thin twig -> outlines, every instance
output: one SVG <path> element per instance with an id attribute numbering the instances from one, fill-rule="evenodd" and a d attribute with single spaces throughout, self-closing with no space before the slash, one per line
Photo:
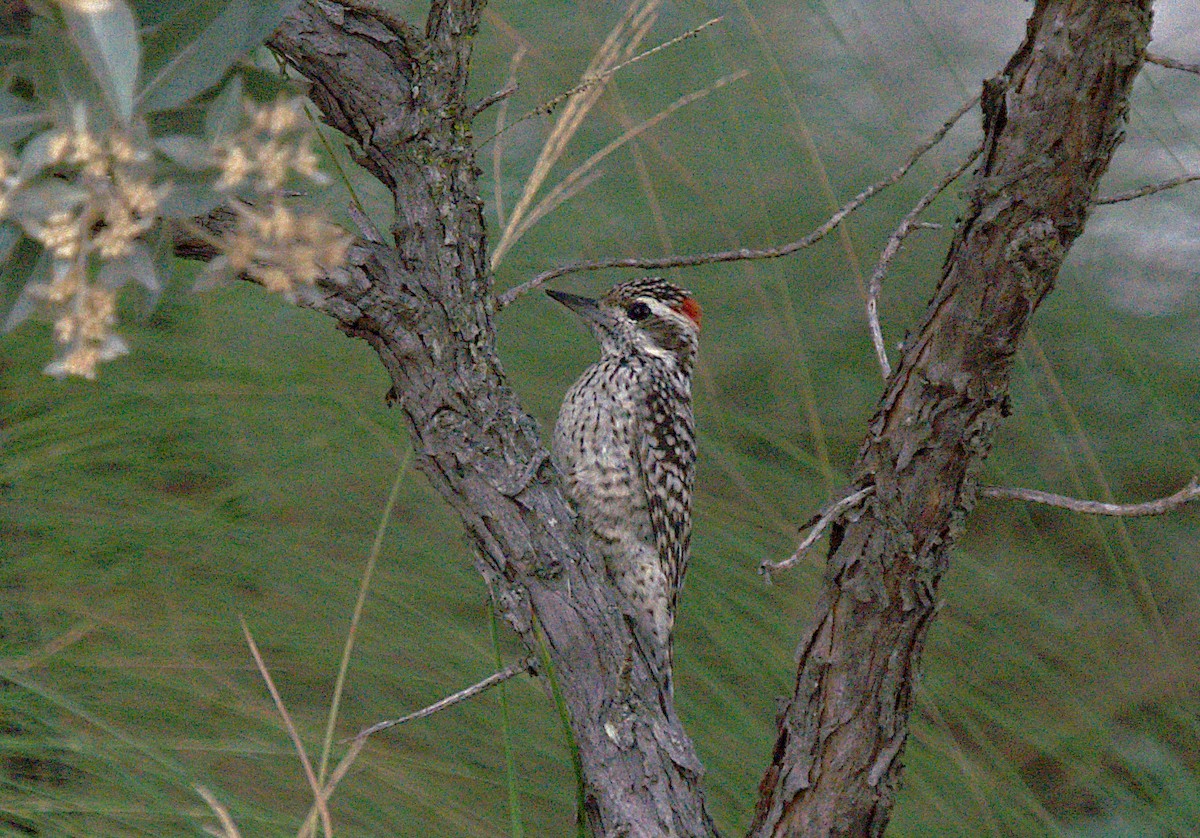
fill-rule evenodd
<path id="1" fill-rule="evenodd" d="M 349 742 L 350 746 L 325 785 L 318 793 L 302 827 L 300 834 L 306 834 L 314 825 L 319 811 L 327 806 L 327 801 L 365 747 L 369 737 L 376 732 L 428 716 L 471 697 L 491 687 L 504 682 L 519 674 L 534 670 L 536 666 L 536 659 L 530 658 L 522 662 L 514 664 L 482 681 L 416 712 L 395 720 L 381 722 L 364 729 L 355 736 L 338 744 Z"/>
<path id="2" fill-rule="evenodd" d="M 1148 52 L 1145 55 L 1146 62 L 1156 64 L 1163 67 L 1200 75 L 1200 64 L 1183 62 L 1178 60 Z"/>
<path id="3" fill-rule="evenodd" d="M 481 143 L 480 147 L 495 139 L 506 131 L 538 115 L 549 115 L 563 102 L 577 94 L 585 92 L 597 86 L 605 83 L 622 70 L 698 34 L 705 29 L 722 21 L 724 17 L 716 17 L 653 48 L 637 55 L 600 73 L 586 75 L 580 83 L 550 100 L 541 104 L 525 113 L 509 125 L 497 128 L 496 132 Z"/>
<path id="4" fill-rule="evenodd" d="M 218 819 L 223 832 L 217 834 L 214 830 L 211 834 L 218 835 L 222 838 L 241 838 L 240 833 L 226 806 L 217 799 L 215 795 L 203 785 L 195 785 L 194 790 L 202 797 Z"/>
<path id="5" fill-rule="evenodd" d="M 788 559 L 778 562 L 763 561 L 759 567 L 759 573 L 771 582 L 771 573 L 789 569 L 798 563 L 807 552 L 817 541 L 828 526 L 849 510 L 857 506 L 874 491 L 874 486 L 868 486 L 854 492 L 827 506 L 809 523 L 810 531 L 800 543 L 794 553 Z"/>
<path id="6" fill-rule="evenodd" d="M 957 167 L 945 175 L 940 182 L 923 195 L 910 211 L 906 214 L 897 228 L 891 235 L 880 257 L 869 283 L 867 301 L 868 328 L 884 381 L 890 377 L 891 369 L 885 346 L 878 314 L 878 301 L 882 288 L 882 283 L 893 260 L 900 250 L 905 238 L 914 231 L 925 226 L 917 223 L 917 217 L 934 201 L 936 197 L 962 175 L 980 156 L 983 148 L 982 143 Z"/>
<path id="7" fill-rule="evenodd" d="M 467 109 L 464 115 L 467 120 L 472 120 L 481 113 L 493 105 L 506 99 L 516 93 L 519 87 L 515 80 L 511 80 L 502 88 L 485 97 Z"/>
<path id="8" fill-rule="evenodd" d="M 498 308 L 505 307 L 521 296 L 556 278 L 572 273 L 614 268 L 656 269 L 749 260 L 777 258 L 789 255 L 815 244 L 835 229 L 851 214 L 877 193 L 897 183 L 925 153 L 942 139 L 964 114 L 979 101 L 977 94 L 961 106 L 938 130 L 916 147 L 903 164 L 889 176 L 869 186 L 844 205 L 827 220 L 804 238 L 781 246 L 761 249 L 742 248 L 733 250 L 655 258 L 620 258 L 574 262 L 541 273 L 529 280 L 506 291 L 498 297 Z"/>
<path id="9" fill-rule="evenodd" d="M 1134 504 L 1119 504 L 1077 499 L 1038 490 L 1015 488 L 983 487 L 978 491 L 981 496 L 999 499 L 1027 501 L 1066 509 L 1077 513 L 1123 517 L 1139 517 L 1165 514 L 1200 497 L 1200 478 L 1194 476 L 1185 487 L 1169 496 L 1146 502 Z"/>
<path id="10" fill-rule="evenodd" d="M 422 709 L 397 719 L 381 721 L 364 729 L 350 739 L 342 742 L 364 740 L 375 733 L 403 724 L 428 717 L 440 711 L 470 698 L 496 685 L 504 682 L 516 676 L 530 671 L 536 667 L 537 661 L 532 657 L 523 661 L 515 663 L 479 682 L 440 700 Z"/>
<path id="11" fill-rule="evenodd" d="M 1188 174 L 1157 183 L 1148 185 L 1135 190 L 1108 196 L 1101 196 L 1093 201 L 1093 205 L 1107 205 L 1136 199 L 1200 180 L 1200 174 Z"/>
<path id="12" fill-rule="evenodd" d="M 333 833 L 329 811 L 321 792 L 321 788 L 302 741 L 261 654 L 243 617 L 239 614 L 239 621 L 257 667 L 266 684 L 300 759 L 305 774 L 317 803 L 325 836 L 331 838 Z"/>

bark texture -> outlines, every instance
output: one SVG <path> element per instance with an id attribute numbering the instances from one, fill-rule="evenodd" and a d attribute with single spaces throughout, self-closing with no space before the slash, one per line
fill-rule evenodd
<path id="1" fill-rule="evenodd" d="M 888 824 L 898 782 L 919 659 L 937 604 L 937 588 L 952 546 L 975 499 L 974 471 L 987 455 L 996 425 L 1006 413 L 1012 358 L 1035 310 L 1051 288 L 1069 247 L 1082 230 L 1098 182 L 1120 140 L 1133 80 L 1143 61 L 1151 23 L 1150 0 L 1038 0 L 1023 43 L 1001 74 L 986 83 L 984 99 L 985 156 L 969 190 L 969 203 L 945 263 L 940 284 L 887 386 L 853 470 L 856 488 L 874 487 L 872 495 L 833 530 L 825 583 L 812 626 L 799 648 L 796 689 L 780 720 L 772 761 L 762 781 L 751 836 L 879 836 Z"/>
<path id="2" fill-rule="evenodd" d="M 585 776 L 585 816 L 596 836 L 715 836 L 699 787 L 702 768 L 677 717 L 671 696 L 660 693 L 613 599 L 602 563 L 587 555 L 535 422 L 508 387 L 497 353 L 493 319 L 495 300 L 486 265 L 486 244 L 466 95 L 471 49 L 483 3 L 469 0 L 434 0 L 423 32 L 360 3 L 304 0 L 268 44 L 314 84 L 310 94 L 329 123 L 359 143 L 359 161 L 395 193 L 394 244 L 361 239 L 351 251 L 349 266 L 321 286 L 322 298 L 305 303 L 334 317 L 344 331 L 371 344 L 392 379 L 389 397 L 399 407 L 411 435 L 418 467 L 460 516 L 478 551 L 478 564 L 512 625 L 533 651 L 542 635 L 571 715 Z"/>

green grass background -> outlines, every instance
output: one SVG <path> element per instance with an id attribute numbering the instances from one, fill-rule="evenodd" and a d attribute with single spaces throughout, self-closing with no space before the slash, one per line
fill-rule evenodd
<path id="1" fill-rule="evenodd" d="M 317 751 L 360 575 L 406 443 L 400 416 L 382 406 L 388 382 L 372 353 L 321 318 L 246 286 L 189 294 L 192 267 L 182 263 L 165 296 L 141 318 L 132 299 L 122 328 L 134 353 L 105 367 L 98 382 L 51 381 L 38 373 L 51 354 L 46 326 L 29 323 L 0 340 L 0 835 L 195 835 L 215 820 L 192 786 L 210 787 L 248 836 L 294 833 L 311 799 L 296 756 L 242 638 L 237 615 L 245 616 L 310 751 Z M 1161 519 L 1093 520 L 1026 505 L 982 501 L 941 587 L 944 602 L 926 653 L 891 836 L 1182 836 L 1200 833 L 1200 518 L 1194 508 Z M 559 178 L 622 130 L 717 77 L 747 67 L 752 75 L 700 101 L 608 159 L 603 177 L 523 238 L 498 271 L 498 288 L 565 260 L 776 244 L 802 236 L 829 213 L 829 191 L 841 202 L 894 168 L 1018 43 L 1028 7 L 885 0 L 843 3 L 683 4 L 665 6 L 646 48 L 722 13 L 725 22 L 622 73 L 568 150 Z M 696 391 L 701 455 L 693 557 L 678 627 L 678 704 L 706 767 L 710 808 L 725 833 L 744 831 L 771 745 L 776 698 L 791 692 L 794 647 L 807 623 L 821 570 L 820 554 L 767 587 L 755 567 L 790 554 L 798 526 L 840 487 L 881 389 L 865 328 L 859 281 L 901 213 L 975 141 L 970 125 L 849 225 L 848 248 L 834 237 L 786 261 L 726 265 L 672 273 L 703 300 L 705 335 Z M 1195 199 L 1173 195 L 1095 213 L 1105 235 L 1085 234 L 1040 313 L 1013 376 L 1014 414 L 999 435 L 984 480 L 1098 498 L 1145 499 L 1171 493 L 1200 469 L 1200 297 L 1185 290 L 1150 312 L 1143 299 L 1195 275 L 1164 239 L 1151 254 L 1120 249 L 1160 207 L 1192 218 Z M 419 708 L 494 671 L 486 595 L 460 527 L 416 472 L 404 478 L 365 611 L 342 708 L 338 734 Z M 336 835 L 510 835 L 497 692 L 376 737 L 331 802 Z M 621 8 L 617 4 L 495 3 L 477 40 L 476 93 L 502 88 L 513 51 L 528 46 L 510 119 L 571 87 Z M 547 429 L 563 392 L 596 350 L 565 312 L 535 293 L 501 315 L 501 353 L 512 384 Z M 523 677 L 508 686 L 525 833 L 572 835 L 575 790 L 561 729 L 545 684 Z M 1140 83 L 1127 141 L 1104 188 L 1110 192 L 1180 173 L 1197 155 L 1196 89 L 1152 67 Z M 912 239 L 886 281 L 882 326 L 894 346 L 932 291 L 950 230 Z M 500 194 L 511 208 L 550 124 L 538 116 L 503 135 Z M 490 145 L 480 155 L 492 239 L 497 239 Z M 594 293 L 622 274 L 563 279 L 559 287 Z M 952 189 L 929 216 L 952 225 L 959 204 Z M 385 197 L 354 175 L 375 213 L 386 221 Z M 475 135 L 493 133 L 486 113 Z M 504 637 L 506 660 L 521 651 Z"/>

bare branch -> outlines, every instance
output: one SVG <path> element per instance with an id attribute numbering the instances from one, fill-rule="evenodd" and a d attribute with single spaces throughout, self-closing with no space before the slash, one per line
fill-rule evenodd
<path id="1" fill-rule="evenodd" d="M 820 537 L 827 527 L 851 509 L 857 506 L 874 491 L 874 486 L 867 486 L 848 495 L 822 509 L 807 526 L 812 527 L 807 536 L 801 541 L 796 550 L 788 559 L 778 562 L 765 561 L 760 564 L 759 573 L 771 581 L 771 573 L 789 569 L 797 564 Z"/>
<path id="2" fill-rule="evenodd" d="M 670 256 L 657 258 L 620 258 L 574 262 L 543 272 L 532 279 L 508 290 L 497 297 L 498 308 L 505 307 L 521 296 L 553 279 L 572 273 L 612 268 L 656 269 L 749 260 L 780 258 L 811 246 L 838 227 L 847 217 L 875 195 L 898 182 L 925 153 L 944 138 L 949 131 L 980 99 L 977 94 L 962 106 L 936 131 L 914 149 L 904 163 L 889 176 L 869 186 L 844 205 L 827 220 L 804 238 L 781 246 L 761 249 L 746 248 L 698 254 Z"/>
<path id="3" fill-rule="evenodd" d="M 493 105 L 506 99 L 516 93 L 519 87 L 515 80 L 510 80 L 504 87 L 483 98 L 478 102 L 471 106 L 464 116 L 465 119 L 472 120 L 481 113 Z"/>
<path id="4" fill-rule="evenodd" d="M 1194 476 L 1186 486 L 1169 496 L 1146 502 L 1134 504 L 1119 504 L 1077 499 L 1038 490 L 1018 488 L 982 487 L 978 493 L 984 497 L 1009 500 L 1017 500 L 1042 504 L 1064 509 L 1077 513 L 1123 517 L 1137 517 L 1159 515 L 1170 512 L 1200 497 L 1200 478 Z"/>
<path id="5" fill-rule="evenodd" d="M 905 238 L 914 231 L 923 227 L 915 220 L 933 201 L 938 195 L 963 174 L 981 155 L 983 148 L 981 143 L 960 165 L 943 177 L 941 181 L 927 192 L 921 198 L 906 215 L 890 237 L 882 253 L 869 283 L 867 305 L 868 327 L 884 381 L 891 376 L 891 368 L 886 351 L 878 314 L 878 299 L 882 289 L 882 282 L 891 263 L 899 251 Z"/>
<path id="6" fill-rule="evenodd" d="M 1179 61 L 1175 59 L 1148 52 L 1145 55 L 1145 62 L 1155 64 L 1166 68 L 1178 70 L 1194 74 L 1200 75 L 1200 64 L 1183 62 Z"/>
<path id="7" fill-rule="evenodd" d="M 533 671 L 536 665 L 536 659 L 531 657 L 522 662 L 516 663 L 478 683 L 418 711 L 398 719 L 381 722 L 364 729 L 353 737 L 342 740 L 339 744 L 350 743 L 350 746 L 315 799 L 299 834 L 307 836 L 315 825 L 320 808 L 324 806 L 338 785 L 344 778 L 366 745 L 370 735 L 379 731 L 425 717 L 465 700 L 489 688 L 525 672 Z"/>
<path id="8" fill-rule="evenodd" d="M 410 714 L 396 719 L 382 721 L 363 729 L 359 733 L 343 742 L 364 740 L 373 734 L 405 723 L 421 719 L 468 699 L 490 688 L 534 669 L 537 663 L 535 658 L 531 657 L 523 661 L 515 663 L 479 682 Z"/>
<path id="9" fill-rule="evenodd" d="M 1093 201 L 1093 205 L 1107 205 L 1136 199 L 1200 180 L 1200 174 L 1189 174 L 1170 179 L 1162 182 L 1145 186 L 1138 189 L 1109 196 L 1101 196 Z"/>

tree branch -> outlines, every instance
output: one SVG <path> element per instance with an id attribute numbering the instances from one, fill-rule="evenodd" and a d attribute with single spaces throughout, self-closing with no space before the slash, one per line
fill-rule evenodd
<path id="1" fill-rule="evenodd" d="M 1102 196 L 1092 201 L 1096 205 L 1108 205 L 1133 200 L 1200 180 L 1200 173 L 1179 176 L 1159 183 L 1149 185 L 1133 190 L 1109 196 Z"/>
<path id="2" fill-rule="evenodd" d="M 1078 513 L 1122 517 L 1140 517 L 1166 514 L 1200 498 L 1200 477 L 1193 477 L 1186 486 L 1169 496 L 1137 504 L 1119 504 L 1078 499 L 1039 490 L 985 486 L 978 489 L 978 496 L 996 499 L 1022 501 L 1052 506 Z M 793 568 L 815 544 L 828 526 L 844 517 L 845 513 L 857 506 L 875 490 L 869 486 L 847 495 L 822 509 L 804 526 L 812 528 L 789 558 L 778 562 L 765 561 L 760 564 L 759 572 L 771 582 L 771 573 Z"/>
<path id="3" fill-rule="evenodd" d="M 1200 64 L 1184 62 L 1174 59 L 1149 52 L 1145 53 L 1145 62 L 1152 63 L 1166 68 L 1178 70 L 1194 74 L 1200 75 Z"/>
<path id="4" fill-rule="evenodd" d="M 980 497 L 1031 502 L 1069 510 L 1076 513 L 1123 517 L 1136 517 L 1161 515 L 1172 511 L 1200 497 L 1200 478 L 1194 476 L 1186 486 L 1169 496 L 1146 502 L 1133 504 L 1120 504 L 1083 500 L 1038 490 L 1018 488 L 984 487 L 979 490 Z"/>
<path id="5" fill-rule="evenodd" d="M 1037 0 L 1022 44 L 1002 73 L 985 84 L 982 100 L 985 141 L 983 159 L 972 180 L 965 209 L 935 293 L 886 386 L 851 474 L 852 485 L 875 488 L 856 515 L 832 525 L 828 566 L 812 626 L 800 644 L 795 690 L 780 718 L 771 763 L 761 782 L 751 836 L 881 836 L 887 826 L 899 781 L 919 659 L 937 607 L 939 582 L 975 496 L 973 475 L 984 460 L 1006 408 L 1013 358 L 1034 311 L 1051 289 L 1067 251 L 1083 228 L 1095 188 L 1120 141 L 1131 88 L 1149 39 L 1150 0 Z"/>
<path id="6" fill-rule="evenodd" d="M 533 278 L 500 294 L 498 298 L 499 307 L 504 308 L 521 296 L 556 278 L 572 273 L 612 268 L 658 269 L 738 261 L 780 258 L 809 247 L 818 242 L 835 229 L 852 213 L 878 193 L 900 181 L 922 156 L 942 140 L 949 131 L 978 100 L 977 96 L 964 104 L 936 131 L 915 148 L 904 163 L 889 176 L 868 186 L 804 238 L 779 246 L 760 249 L 744 248 L 706 253 L 655 258 L 622 258 L 580 261 L 542 272 Z"/>
<path id="7" fill-rule="evenodd" d="M 983 151 L 980 145 L 956 168 L 944 176 L 942 180 L 927 192 L 906 215 L 888 240 L 869 282 L 867 304 L 868 327 L 884 381 L 890 377 L 891 370 L 878 314 L 878 300 L 886 273 L 906 237 L 920 227 L 916 219 L 933 201 L 940 194 L 964 173 L 978 158 Z"/>
<path id="8" fill-rule="evenodd" d="M 419 710 L 396 719 L 382 721 L 366 727 L 345 741 L 363 740 L 374 734 L 384 730 L 428 717 L 442 710 L 464 701 L 516 676 L 536 669 L 536 658 L 530 657 L 523 661 L 512 664 L 484 679 Z"/>
<path id="9" fill-rule="evenodd" d="M 797 564 L 808 551 L 817 541 L 828 526 L 842 517 L 848 511 L 856 507 L 875 490 L 873 486 L 868 486 L 845 496 L 821 510 L 806 526 L 812 529 L 800 543 L 792 555 L 788 559 L 778 562 L 765 561 L 760 564 L 759 573 L 771 581 L 771 573 L 789 569 Z"/>

